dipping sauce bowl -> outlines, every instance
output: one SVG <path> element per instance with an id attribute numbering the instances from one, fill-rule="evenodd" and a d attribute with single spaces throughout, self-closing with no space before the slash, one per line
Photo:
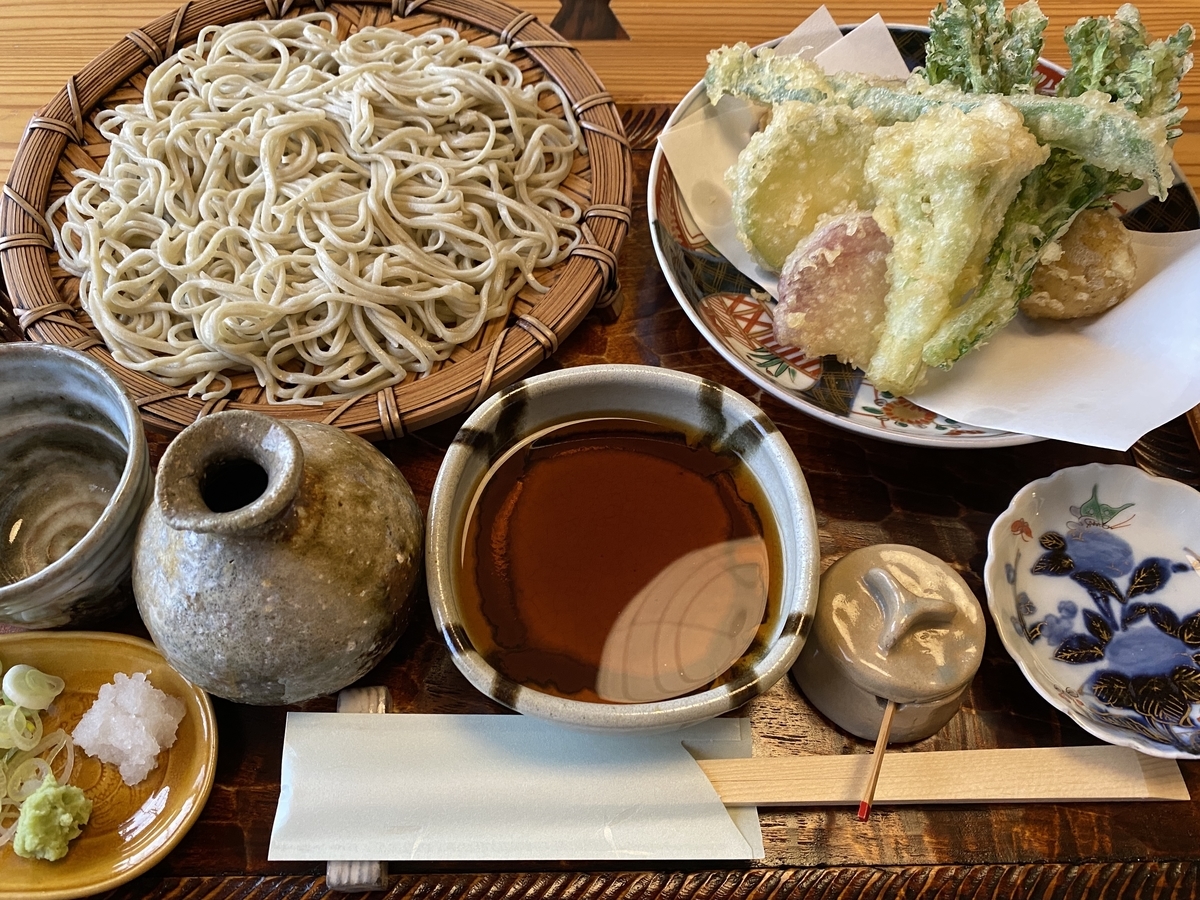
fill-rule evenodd
<path id="1" fill-rule="evenodd" d="M 485 695 L 520 712 L 583 728 L 666 731 L 732 710 L 773 685 L 792 665 L 805 639 L 816 603 L 819 551 L 813 506 L 802 473 L 788 444 L 761 410 L 729 388 L 683 373 L 646 366 L 598 365 L 563 370 L 529 378 L 492 396 L 467 419 L 447 453 L 430 499 L 426 552 L 427 580 L 435 619 L 461 672 Z"/>
<path id="2" fill-rule="evenodd" d="M 0 622 L 33 629 L 85 624 L 114 613 L 129 597 L 116 591 L 130 572 L 133 539 L 151 488 L 149 456 L 141 418 L 115 378 L 103 366 L 82 353 L 55 345 L 31 343 L 0 343 Z"/>

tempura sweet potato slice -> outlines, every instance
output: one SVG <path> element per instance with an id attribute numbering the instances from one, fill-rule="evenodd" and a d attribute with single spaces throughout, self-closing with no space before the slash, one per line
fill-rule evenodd
<path id="1" fill-rule="evenodd" d="M 857 212 L 828 218 L 793 250 L 786 260 L 779 282 L 779 298 L 774 314 L 774 335 L 780 343 L 796 347 L 810 356 L 836 355 L 841 360 L 864 369 L 874 352 L 886 313 L 885 298 L 888 292 L 887 259 L 892 243 L 868 212 Z"/>

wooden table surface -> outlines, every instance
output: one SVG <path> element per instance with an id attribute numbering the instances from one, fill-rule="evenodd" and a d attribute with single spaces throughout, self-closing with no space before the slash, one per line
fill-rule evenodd
<path id="1" fill-rule="evenodd" d="M 615 325 L 587 319 L 540 370 L 605 361 L 671 366 L 728 384 L 760 404 L 786 435 L 806 475 L 817 509 L 823 567 L 856 547 L 882 542 L 912 543 L 953 563 L 981 599 L 987 528 L 1020 486 L 1065 466 L 1091 461 L 1135 463 L 1200 484 L 1200 457 L 1182 420 L 1162 427 L 1125 454 L 1048 441 L 1012 448 L 965 451 L 911 447 L 858 436 L 807 417 L 748 384 L 707 345 L 674 301 L 654 259 L 646 220 L 645 185 L 655 131 L 670 106 L 700 77 L 708 48 L 736 40 L 759 41 L 782 34 L 812 9 L 809 5 L 755 0 L 693 0 L 686 6 L 655 0 L 560 4 L 538 0 L 524 6 L 574 37 L 623 110 L 635 153 L 634 223 L 619 260 L 626 309 Z M 585 868 L 550 861 L 500 867 L 392 863 L 388 898 L 586 898 L 999 897 L 1196 896 L 1200 891 L 1200 762 L 1180 765 L 1195 802 L 880 808 L 864 824 L 851 808 L 763 811 L 765 860 L 728 869 L 710 864 Z M 323 865 L 267 862 L 266 853 L 278 792 L 285 708 L 251 708 L 217 700 L 219 761 L 215 787 L 202 816 L 176 849 L 150 873 L 107 895 L 116 898 L 308 898 L 326 895 Z M 0 178 L 6 176 L 25 121 L 98 51 L 176 5 L 176 0 L 6 0 L 0 7 Z M 1050 707 L 1025 681 L 989 626 L 986 658 L 960 714 L 940 733 L 905 750 L 1089 744 L 1095 740 Z M 503 713 L 471 688 L 450 662 L 421 596 L 416 619 L 393 652 L 363 683 L 387 684 L 402 712 Z M 757 755 L 866 753 L 870 746 L 840 731 L 808 706 L 790 679 L 749 704 Z M 424 508 L 457 419 L 381 446 L 407 476 Z M 1195 106 L 1175 153 L 1194 184 L 1200 184 L 1200 70 L 1186 80 L 1184 102 Z M 892 21 L 923 22 L 928 12 L 924 2 L 831 2 L 837 20 L 858 22 L 879 9 Z M 1159 36 L 1200 12 L 1193 0 L 1157 0 L 1141 4 L 1146 23 Z M 1095 2 L 1044 1 L 1055 34 L 1078 15 L 1113 11 Z M 110 627 L 145 634 L 131 612 Z M 1050 38 L 1046 55 L 1065 62 L 1060 39 Z M 307 710 L 331 710 L 332 699 L 304 703 Z"/>
<path id="2" fill-rule="evenodd" d="M 676 103 L 703 75 L 706 53 L 714 47 L 741 40 L 754 44 L 785 34 L 819 4 L 810 0 L 625 0 L 526 0 L 514 3 L 559 28 L 575 42 L 619 104 Z M 129 31 L 179 7 L 181 0 L 4 0 L 0 5 L 0 176 L 7 177 L 19 138 L 32 112 L 60 90 L 68 77 Z M 838 23 L 857 23 L 879 12 L 890 22 L 924 24 L 934 0 L 834 0 L 826 4 Z M 1041 0 L 1040 4 L 1051 23 L 1046 33 L 1045 57 L 1062 64 L 1068 63 L 1061 29 L 1083 15 L 1113 14 L 1119 0 Z M 1193 186 L 1200 185 L 1200 69 L 1196 67 L 1183 83 L 1183 105 L 1192 107 L 1174 152 Z M 1189 20 L 1200 29 L 1200 9 L 1194 0 L 1149 0 L 1138 4 L 1150 33 L 1163 38 Z"/>

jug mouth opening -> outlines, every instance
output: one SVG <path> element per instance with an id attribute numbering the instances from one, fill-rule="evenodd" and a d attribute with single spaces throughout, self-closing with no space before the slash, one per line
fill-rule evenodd
<path id="1" fill-rule="evenodd" d="M 304 457 L 298 440 L 286 423 L 260 413 L 239 410 L 214 413 L 186 428 L 167 449 L 160 464 L 154 497 L 166 523 L 176 530 L 226 534 L 255 532 L 267 526 L 288 509 L 300 488 Z"/>
<path id="2" fill-rule="evenodd" d="M 200 477 L 199 487 L 201 498 L 212 513 L 225 513 L 244 508 L 260 498 L 267 489 L 269 478 L 267 471 L 257 460 L 241 456 L 212 460 L 206 466 Z"/>

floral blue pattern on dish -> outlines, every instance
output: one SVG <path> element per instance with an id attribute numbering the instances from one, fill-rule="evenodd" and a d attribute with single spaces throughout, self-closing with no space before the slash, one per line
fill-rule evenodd
<path id="1" fill-rule="evenodd" d="M 1044 640 L 1055 649 L 1052 658 L 1074 665 L 1098 665 L 1081 686 L 1101 705 L 1088 711 L 1098 723 L 1135 733 L 1191 753 L 1200 751 L 1200 739 L 1192 730 L 1200 723 L 1192 707 L 1200 701 L 1200 595 L 1194 612 L 1181 617 L 1172 607 L 1153 599 L 1177 573 L 1193 572 L 1191 564 L 1154 556 L 1137 560 L 1131 546 L 1117 531 L 1134 520 L 1133 502 L 1112 506 L 1101 501 L 1097 484 L 1087 501 L 1069 508 L 1071 516 L 1062 531 L 1045 531 L 1038 540 L 1042 551 L 1028 571 L 1033 575 L 1065 579 L 1074 585 L 1080 599 L 1060 599 L 1054 612 L 1041 615 L 1025 591 L 1018 593 L 1013 624 L 1031 644 Z M 1014 584 L 1021 557 L 1019 552 L 1014 566 L 1006 568 L 1006 577 Z"/>

